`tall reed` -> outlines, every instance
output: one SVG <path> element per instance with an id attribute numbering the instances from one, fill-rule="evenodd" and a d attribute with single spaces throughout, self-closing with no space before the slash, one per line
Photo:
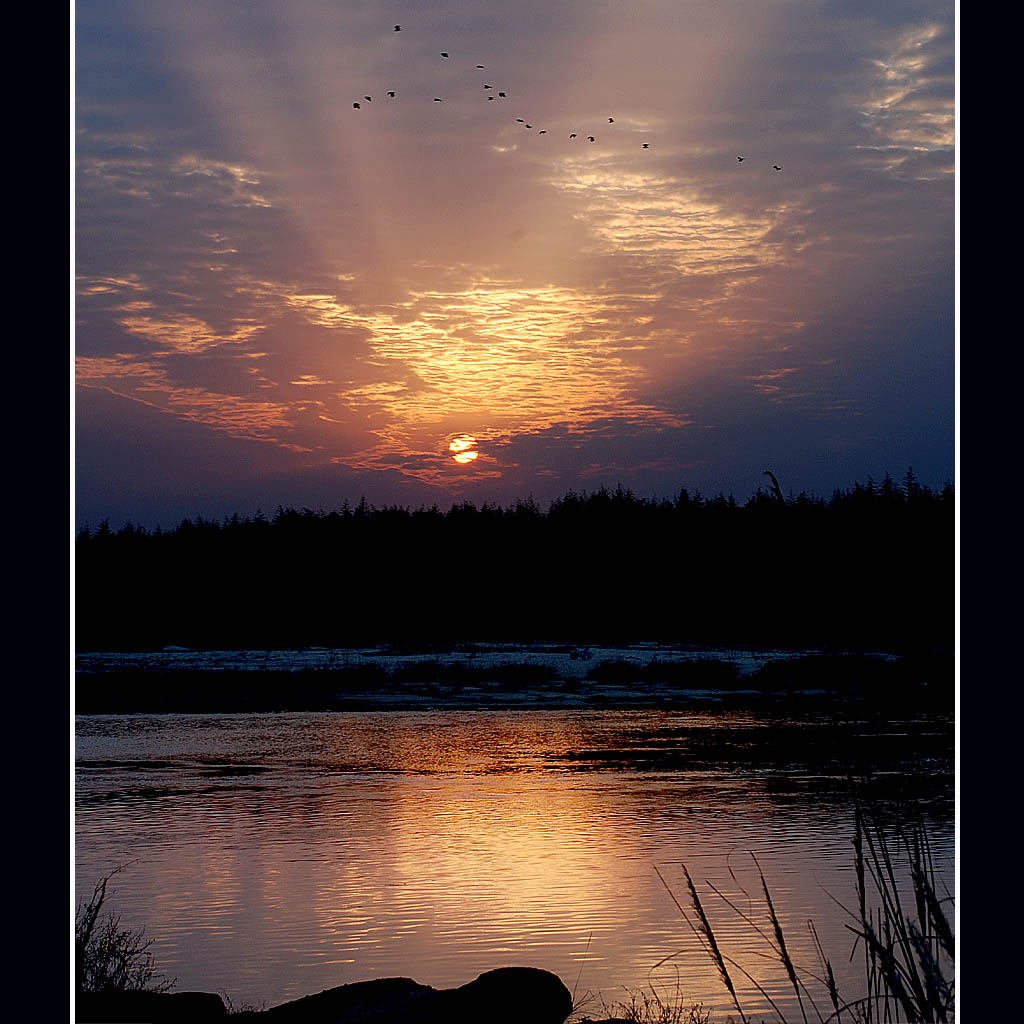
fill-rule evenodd
<path id="1" fill-rule="evenodd" d="M 861 945 L 863 952 L 864 991 L 848 1001 L 841 998 L 832 965 L 820 943 L 813 921 L 807 921 L 819 963 L 815 971 L 794 964 L 764 873 L 754 857 L 768 920 L 765 927 L 710 882 L 711 892 L 725 902 L 771 949 L 771 959 L 779 962 L 792 989 L 803 1024 L 807 1024 L 807 1007 L 821 1024 L 897 1024 L 942 1024 L 953 1021 L 955 1010 L 955 938 L 951 920 L 953 896 L 941 895 L 926 830 L 920 818 L 904 819 L 904 824 L 887 834 L 876 808 L 856 802 L 853 841 L 857 904 L 853 910 L 831 897 L 853 922 L 845 926 L 855 935 L 851 961 Z M 743 1023 L 748 1019 L 729 968 L 743 975 L 768 1002 L 782 1024 L 789 1024 L 787 1016 L 770 997 L 765 985 L 722 949 L 686 865 L 682 866 L 693 917 L 682 905 L 659 870 L 658 876 L 713 963 Z M 814 995 L 831 1005 L 819 1010 Z"/>

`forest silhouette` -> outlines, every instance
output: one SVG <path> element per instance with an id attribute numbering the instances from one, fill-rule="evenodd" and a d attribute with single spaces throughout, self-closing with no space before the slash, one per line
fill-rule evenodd
<path id="1" fill-rule="evenodd" d="M 834 491 L 828 499 L 761 488 L 744 503 L 721 494 L 710 498 L 681 489 L 673 499 L 645 499 L 622 487 L 567 493 L 544 510 L 530 497 L 505 506 L 460 501 L 449 508 L 354 505 L 330 511 L 279 507 L 273 515 L 183 519 L 174 529 L 147 529 L 128 523 L 115 531 L 108 522 L 79 531 L 75 546 L 77 650 L 154 650 L 170 645 L 213 649 L 456 643 L 467 641 L 625 643 L 637 641 L 779 647 L 809 646 L 899 651 L 951 648 L 954 626 L 954 490 L 949 482 L 938 492 L 920 483 L 909 469 L 900 483 L 890 477 Z"/>

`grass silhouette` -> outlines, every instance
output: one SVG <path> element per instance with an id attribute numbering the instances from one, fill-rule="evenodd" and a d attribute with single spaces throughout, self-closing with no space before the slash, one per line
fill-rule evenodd
<path id="1" fill-rule="evenodd" d="M 715 967 L 741 1021 L 748 1022 L 733 975 L 741 974 L 767 1001 L 782 1024 L 797 1020 L 808 1023 L 808 1009 L 819 1024 L 879 1024 L 902 1021 L 912 1024 L 937 1024 L 955 1019 L 955 938 L 951 920 L 953 897 L 940 894 L 926 830 L 920 819 L 913 819 L 888 834 L 876 808 L 856 803 L 853 845 L 857 886 L 857 906 L 850 909 L 835 901 L 850 921 L 847 927 L 855 937 L 853 955 L 862 948 L 864 991 L 849 1000 L 840 996 L 831 963 L 822 948 L 812 921 L 808 923 L 820 963 L 812 970 L 795 964 L 792 957 L 764 875 L 755 858 L 766 917 L 760 922 L 709 882 L 711 891 L 741 917 L 757 938 L 769 946 L 768 958 L 779 964 L 794 992 L 800 1017 L 787 1016 L 772 999 L 765 986 L 722 947 L 687 868 L 683 865 L 689 911 L 657 867 L 658 876 Z M 900 879 L 909 875 L 909 885 Z"/>

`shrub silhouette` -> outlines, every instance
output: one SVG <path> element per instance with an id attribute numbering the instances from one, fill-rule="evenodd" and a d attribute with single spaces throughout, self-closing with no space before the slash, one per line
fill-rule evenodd
<path id="1" fill-rule="evenodd" d="M 83 993 L 101 993 L 135 991 L 165 992 L 173 986 L 173 981 L 163 981 L 156 970 L 149 949 L 152 941 L 145 939 L 144 932 L 120 927 L 120 917 L 110 914 L 101 919 L 101 912 L 106 899 L 107 885 L 114 871 L 96 884 L 91 900 L 77 907 L 75 925 L 76 989 Z"/>

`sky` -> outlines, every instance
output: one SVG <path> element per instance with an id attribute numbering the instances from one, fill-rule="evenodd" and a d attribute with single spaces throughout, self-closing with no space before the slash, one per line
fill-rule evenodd
<path id="1" fill-rule="evenodd" d="M 932 488 L 954 479 L 956 274 L 954 5 L 926 0 L 451 0 L 78 0 L 74 27 L 74 489 L 78 525 L 175 525 L 183 516 L 271 513 L 278 505 L 330 509 L 365 498 L 374 505 L 538 500 L 620 484 L 646 497 L 672 497 L 681 489 L 749 498 L 773 470 L 786 492 L 820 494 L 908 469 Z"/>

